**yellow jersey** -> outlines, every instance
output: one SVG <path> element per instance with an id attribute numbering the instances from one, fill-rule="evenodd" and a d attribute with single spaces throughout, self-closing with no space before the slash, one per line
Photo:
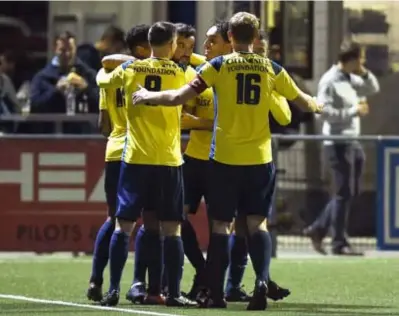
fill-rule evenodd
<path id="1" fill-rule="evenodd" d="M 205 56 L 194 53 L 190 55 L 190 66 L 191 64 L 194 68 L 199 66 L 205 63 L 206 62 L 206 58 Z"/>
<path id="2" fill-rule="evenodd" d="M 212 138 L 212 132 L 205 130 L 190 130 L 190 138 L 185 151 L 185 154 L 193 158 L 204 160 L 208 160 L 209 158 L 210 147 Z M 187 105 L 193 108 L 194 110 L 193 114 L 197 117 L 214 120 L 214 114 L 213 93 L 212 88 L 208 88 L 194 99 L 189 101 Z M 192 67 L 188 67 L 187 72 L 190 76 L 187 76 L 188 82 L 195 78 L 196 73 Z"/>
<path id="3" fill-rule="evenodd" d="M 233 165 L 255 165 L 267 163 L 272 161 L 271 144 L 271 136 L 268 117 L 273 98 L 272 92 L 275 91 L 288 100 L 293 100 L 299 95 L 299 89 L 284 69 L 279 65 L 268 59 L 253 53 L 243 52 L 235 52 L 231 54 L 217 57 L 206 63 L 199 69 L 198 74 L 205 87 L 213 87 L 215 92 L 215 121 L 210 153 L 210 158 L 222 163 Z"/>
<path id="4" fill-rule="evenodd" d="M 177 166 L 182 166 L 180 121 L 182 106 L 167 106 L 159 105 L 155 106 L 143 105 L 132 105 L 132 93 L 137 90 L 138 84 L 150 91 L 158 91 L 178 89 L 183 86 L 186 82 L 184 69 L 169 59 L 153 58 L 149 58 L 144 60 L 126 62 L 102 78 L 96 78 L 100 88 L 111 88 L 123 87 L 127 109 L 127 136 L 123 156 L 122 158 L 125 163 L 135 164 Z"/>
<path id="5" fill-rule="evenodd" d="M 105 161 L 120 161 L 121 159 L 125 141 L 126 136 L 127 126 L 125 110 L 124 101 L 121 89 L 111 88 L 106 89 L 102 88 L 100 90 L 99 106 L 100 110 L 104 110 L 108 112 L 112 126 L 112 130 L 108 138 L 105 155 Z M 98 74 L 101 76 L 101 73 Z"/>

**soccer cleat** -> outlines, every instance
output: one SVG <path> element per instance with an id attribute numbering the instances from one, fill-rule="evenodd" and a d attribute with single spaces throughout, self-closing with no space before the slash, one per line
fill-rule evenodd
<path id="1" fill-rule="evenodd" d="M 290 290 L 280 287 L 278 284 L 271 280 L 269 280 L 268 285 L 268 290 L 267 297 L 275 301 L 281 300 L 285 298 L 291 294 Z"/>
<path id="2" fill-rule="evenodd" d="M 198 295 L 201 290 L 200 282 L 199 281 L 200 279 L 199 274 L 196 274 L 194 278 L 192 286 L 189 292 L 187 293 L 183 293 L 182 291 L 182 295 L 186 297 L 191 300 L 195 301 L 196 300 Z"/>
<path id="3" fill-rule="evenodd" d="M 255 285 L 255 287 L 252 298 L 250 300 L 247 306 L 247 310 L 249 310 L 254 311 L 254 310 L 258 311 L 265 310 L 267 307 L 267 298 L 268 288 L 266 282 L 262 281 L 257 281 Z"/>
<path id="4" fill-rule="evenodd" d="M 187 298 L 181 295 L 180 297 L 172 297 L 168 296 L 166 299 L 166 301 L 165 305 L 169 307 L 196 307 L 198 306 L 197 302 L 190 300 Z"/>
<path id="5" fill-rule="evenodd" d="M 218 309 L 222 309 L 227 308 L 227 303 L 225 299 L 224 298 L 220 298 L 212 297 L 212 296 L 208 294 L 207 296 L 203 296 L 199 302 L 199 307 L 202 308 Z"/>
<path id="6" fill-rule="evenodd" d="M 162 295 L 151 295 L 147 294 L 144 299 L 142 303 L 144 305 L 165 305 L 166 301 L 166 298 Z"/>
<path id="7" fill-rule="evenodd" d="M 116 306 L 119 302 L 119 292 L 115 290 L 113 290 L 113 291 L 105 293 L 100 303 L 103 306 L 107 306 L 111 307 Z"/>
<path id="8" fill-rule="evenodd" d="M 96 302 L 100 302 L 102 299 L 103 298 L 102 291 L 101 287 L 94 284 L 95 283 L 90 283 L 89 287 L 87 291 L 87 299 Z"/>
<path id="9" fill-rule="evenodd" d="M 226 293 L 226 297 L 225 298 L 227 302 L 249 302 L 251 298 L 242 287 L 238 288 L 233 288 Z"/>
<path id="10" fill-rule="evenodd" d="M 137 282 L 133 284 L 129 290 L 126 294 L 126 300 L 127 300 L 135 304 L 139 303 L 142 304 L 147 294 L 146 288 L 144 283 L 140 282 Z"/>

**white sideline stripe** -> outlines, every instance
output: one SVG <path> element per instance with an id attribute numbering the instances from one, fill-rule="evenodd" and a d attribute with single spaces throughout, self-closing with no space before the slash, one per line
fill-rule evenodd
<path id="1" fill-rule="evenodd" d="M 182 315 L 170 314 L 139 310 L 120 308 L 110 307 L 96 306 L 98 305 L 81 304 L 70 302 L 51 300 L 40 299 L 23 296 L 12 295 L 4 294 L 0 294 L 0 299 L 16 300 L 23 301 L 46 304 L 51 305 L 55 305 L 71 307 L 75 307 L 113 312 L 119 312 L 133 314 L 157 316 L 184 316 Z"/>

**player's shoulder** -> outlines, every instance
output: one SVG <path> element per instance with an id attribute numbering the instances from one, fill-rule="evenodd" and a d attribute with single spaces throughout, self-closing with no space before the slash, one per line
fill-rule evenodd
<path id="1" fill-rule="evenodd" d="M 269 59 L 270 58 L 265 58 L 268 62 L 268 67 L 276 76 L 280 74 L 284 69 L 281 65 L 274 61 Z"/>

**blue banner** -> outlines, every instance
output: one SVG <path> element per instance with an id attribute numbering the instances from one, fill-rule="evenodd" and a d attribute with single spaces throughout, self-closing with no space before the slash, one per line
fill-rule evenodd
<path id="1" fill-rule="evenodd" d="M 378 174 L 377 179 L 377 192 L 378 196 L 377 201 L 377 247 L 381 250 L 399 250 L 399 141 L 390 141 L 381 141 L 378 145 L 378 149 L 377 170 Z"/>

